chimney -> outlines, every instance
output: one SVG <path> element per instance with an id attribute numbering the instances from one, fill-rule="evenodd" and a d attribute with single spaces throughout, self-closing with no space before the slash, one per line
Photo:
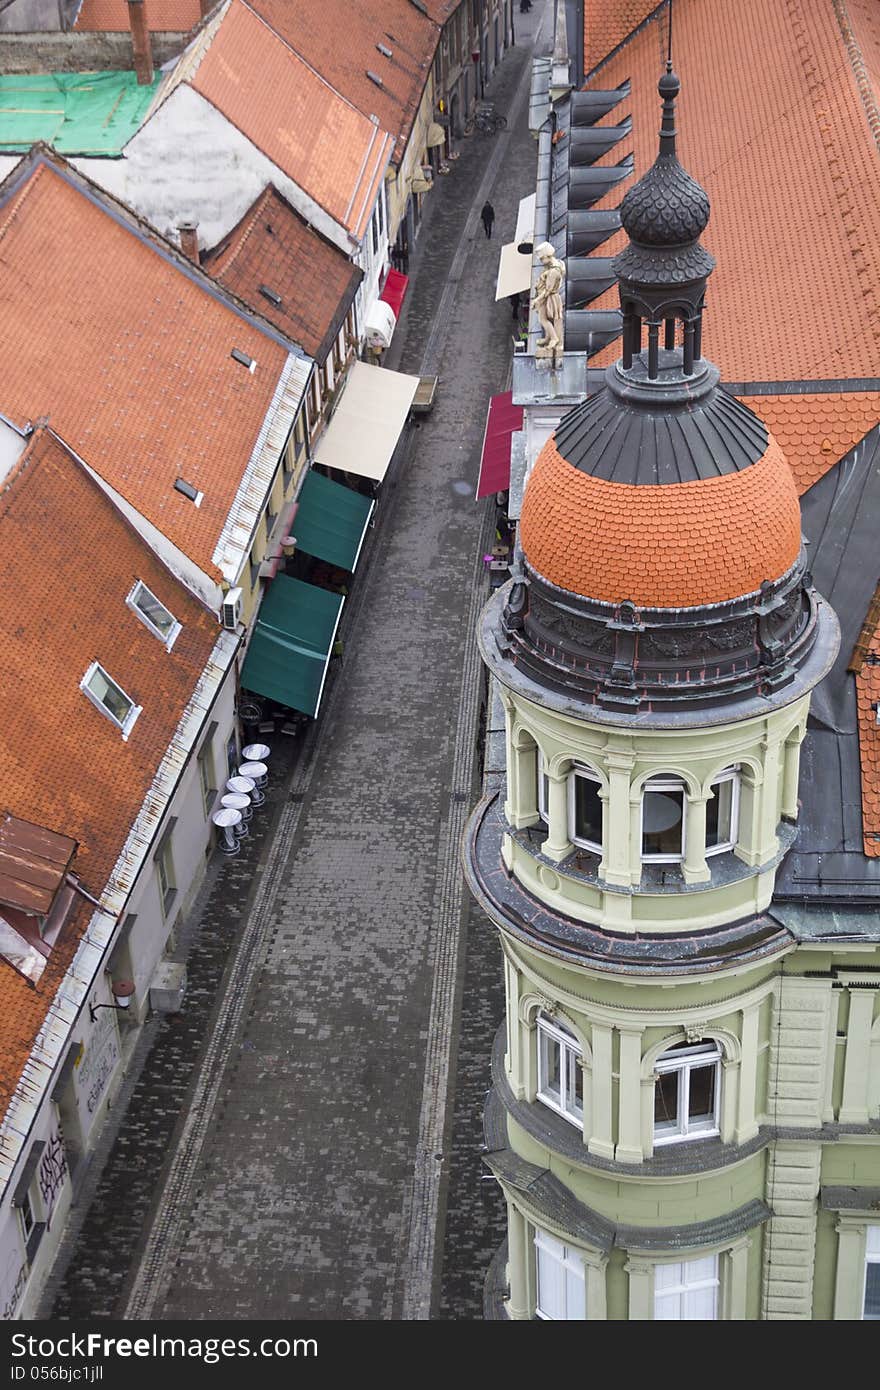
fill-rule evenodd
<path id="1" fill-rule="evenodd" d="M 145 0 L 127 0 L 132 42 L 134 67 L 139 85 L 149 85 L 153 80 L 154 72 L 152 59 L 151 42 L 147 19 Z"/>
<path id="2" fill-rule="evenodd" d="M 177 228 L 181 251 L 198 266 L 200 263 L 200 256 L 198 236 L 198 222 L 187 221 L 179 223 Z"/>

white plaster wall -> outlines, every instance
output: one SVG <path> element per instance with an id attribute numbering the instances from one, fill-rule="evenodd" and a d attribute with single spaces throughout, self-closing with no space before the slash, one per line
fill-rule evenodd
<path id="1" fill-rule="evenodd" d="M 177 226 L 185 220 L 198 221 L 200 246 L 211 248 L 233 228 L 269 182 L 313 225 L 349 256 L 357 246 L 345 230 L 198 93 L 185 84 L 178 86 L 127 144 L 123 159 L 77 158 L 71 161 L 77 168 L 137 211 L 170 240 L 177 242 Z"/>
<path id="2" fill-rule="evenodd" d="M 56 1108 L 47 1093 L 37 1115 L 10 1183 L 4 1195 L 0 1219 L 0 1316 L 5 1320 L 33 1316 L 35 1306 L 52 1266 L 69 1209 L 72 1191 L 69 1169 L 65 1171 L 59 1184 L 45 1202 L 41 1196 L 33 1203 L 36 1220 L 47 1223 L 30 1270 L 27 1265 L 24 1239 L 18 1211 L 11 1204 L 17 1184 L 34 1143 L 40 1141 L 48 1143 L 58 1135 L 60 1127 Z M 40 1184 L 36 1179 L 31 1188 L 39 1190 Z M 46 1160 L 48 1152 L 44 1150 L 41 1162 Z"/>
<path id="3" fill-rule="evenodd" d="M 155 841 L 157 846 L 171 817 L 177 817 L 171 840 L 175 882 L 177 894 L 166 919 L 163 912 L 153 850 L 133 886 L 126 914 L 135 913 L 137 918 L 128 940 L 138 1009 L 145 1004 L 157 963 L 162 956 L 167 939 L 179 917 L 189 908 L 202 881 L 206 866 L 206 850 L 214 835 L 209 813 L 205 812 L 196 755 L 204 742 L 204 733 L 190 758 Z M 226 778 L 226 745 L 234 724 L 235 671 L 230 669 L 206 726 L 218 723 L 212 739 L 216 786 L 222 791 Z"/>

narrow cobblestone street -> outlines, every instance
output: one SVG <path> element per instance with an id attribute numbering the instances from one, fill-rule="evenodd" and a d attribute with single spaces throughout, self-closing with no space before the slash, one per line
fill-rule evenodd
<path id="1" fill-rule="evenodd" d="M 489 1050 L 503 1007 L 497 938 L 469 902 L 458 864 L 458 838 L 479 786 L 480 676 L 472 625 L 489 588 L 483 556 L 493 519 L 473 497 L 488 399 L 508 383 L 511 347 L 509 306 L 493 300 L 500 244 L 514 233 L 518 200 L 534 187 L 535 146 L 527 126 L 530 59 L 546 6 L 536 3 L 528 16 L 516 14 L 517 39 L 486 92 L 511 119 L 506 134 L 462 141 L 461 157 L 430 196 L 411 269 L 411 291 L 386 365 L 441 377 L 434 413 L 411 431 L 386 486 L 343 619 L 344 656 L 334 666 L 320 719 L 299 745 L 273 749 L 270 803 L 242 859 L 213 865 L 178 945 L 188 956 L 189 987 L 183 1012 L 150 1025 L 151 1047 L 143 1065 L 103 1174 L 79 1199 L 69 1242 L 81 1226 L 69 1266 L 47 1291 L 46 1317 L 391 1319 L 406 1316 L 481 1317 L 483 1273 L 504 1229 L 497 1188 L 481 1180 L 479 1110 L 489 1082 Z M 488 194 L 497 214 L 494 239 L 486 241 L 477 215 Z"/>

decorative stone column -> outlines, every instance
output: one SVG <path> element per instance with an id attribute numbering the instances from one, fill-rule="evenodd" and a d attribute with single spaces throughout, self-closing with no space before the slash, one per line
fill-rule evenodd
<path id="1" fill-rule="evenodd" d="M 844 1124 L 866 1124 L 868 1120 L 868 1087 L 872 1021 L 876 991 L 870 988 L 849 987 L 850 1003 L 841 1107 L 838 1120 Z"/>
<path id="2" fill-rule="evenodd" d="M 609 1159 L 614 1159 L 612 1120 L 612 1030 L 610 1026 L 594 1022 L 592 1026 L 592 1047 L 593 1063 L 592 1086 L 592 1130 L 587 1146 L 590 1153 Z"/>
<path id="3" fill-rule="evenodd" d="M 549 792 L 548 797 L 548 835 L 543 847 L 544 855 L 555 862 L 560 862 L 572 853 L 573 847 L 568 834 L 568 773 L 548 773 Z"/>
<path id="4" fill-rule="evenodd" d="M 643 1028 L 619 1028 L 620 1042 L 618 1101 L 618 1141 L 614 1157 L 619 1162 L 634 1164 L 642 1162 L 643 1154 L 641 1131 L 641 1059 Z"/>
<path id="5" fill-rule="evenodd" d="M 764 770 L 763 780 L 757 800 L 759 812 L 756 818 L 756 834 L 753 848 L 756 856 L 752 862 L 757 865 L 765 863 L 775 855 L 778 849 L 777 827 L 778 823 L 777 809 L 778 805 L 779 779 L 781 775 L 782 747 L 778 741 L 765 739 Z"/>
<path id="6" fill-rule="evenodd" d="M 537 749 L 532 742 L 523 747 L 511 736 L 509 723 L 506 727 L 507 790 L 504 812 L 507 822 L 517 830 L 537 823 L 539 819 L 537 780 Z"/>
<path id="7" fill-rule="evenodd" d="M 744 1236 L 730 1247 L 722 1257 L 726 1264 L 726 1277 L 722 1281 L 720 1314 L 724 1320 L 747 1320 L 748 1261 L 751 1242 L 750 1236 Z"/>
<path id="8" fill-rule="evenodd" d="M 632 839 L 630 805 L 630 786 L 634 759 L 632 755 L 612 750 L 606 753 L 605 761 L 608 770 L 609 786 L 604 808 L 603 855 L 599 871 L 601 877 L 610 884 L 629 887 L 633 881 L 632 872 Z"/>
<path id="9" fill-rule="evenodd" d="M 799 728 L 789 736 L 784 746 L 784 757 L 783 782 L 781 812 L 783 817 L 795 821 L 798 817 L 798 796 L 800 753 L 801 745 L 805 732 L 804 728 Z"/>
<path id="10" fill-rule="evenodd" d="M 526 1320 L 530 1318 L 527 1271 L 528 1249 L 527 1223 L 525 1217 L 509 1199 L 507 1203 L 508 1225 L 508 1262 L 509 1296 L 507 1307 L 509 1317 L 513 1320 Z"/>
<path id="11" fill-rule="evenodd" d="M 707 797 L 685 797 L 685 814 L 685 855 L 682 867 L 683 876 L 686 883 L 696 883 L 709 881 L 711 877 L 705 854 L 707 807 Z"/>
<path id="12" fill-rule="evenodd" d="M 647 1259 L 637 1256 L 629 1256 L 625 1268 L 629 1278 L 629 1320 L 653 1320 L 654 1316 L 653 1298 L 654 1286 L 653 1264 Z"/>
<path id="13" fill-rule="evenodd" d="M 838 1240 L 834 1310 L 834 1319 L 851 1321 L 862 1320 L 865 1256 L 865 1236 L 866 1220 L 864 1216 L 845 1217 L 840 1215 L 836 1227 Z"/>
<path id="14" fill-rule="evenodd" d="M 734 1139 L 737 1144 L 743 1144 L 756 1135 L 758 1131 L 756 1112 L 756 1093 L 760 1005 L 756 1003 L 744 1009 L 742 1019 L 741 1054 L 736 1124 Z"/>

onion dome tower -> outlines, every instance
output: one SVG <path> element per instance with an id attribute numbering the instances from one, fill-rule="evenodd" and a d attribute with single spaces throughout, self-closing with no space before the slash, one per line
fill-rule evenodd
<path id="1" fill-rule="evenodd" d="M 493 1269 L 489 1315 L 517 1318 L 753 1318 L 774 1316 L 773 1290 L 785 1278 L 771 1198 L 787 1159 L 767 1118 L 785 1100 L 786 1072 L 777 1044 L 785 1009 L 805 1007 L 790 978 L 795 939 L 770 912 L 776 868 L 797 837 L 799 756 L 812 689 L 832 665 L 839 640 L 835 616 L 813 587 L 801 534 L 799 500 L 784 456 L 760 419 L 721 387 L 718 369 L 703 357 L 702 315 L 713 258 L 699 240 L 709 220 L 709 199 L 676 155 L 675 101 L 680 85 L 670 63 L 658 86 L 663 110 L 658 159 L 622 202 L 621 219 L 629 243 L 615 259 L 623 317 L 623 350 L 598 392 L 568 413 L 539 455 L 526 484 L 513 577 L 484 608 L 477 637 L 505 714 L 506 771 L 470 818 L 463 854 L 467 883 L 502 937 L 508 1018 L 497 1040 L 486 1120 L 486 1160 L 508 1200 L 509 1238 Z"/>

